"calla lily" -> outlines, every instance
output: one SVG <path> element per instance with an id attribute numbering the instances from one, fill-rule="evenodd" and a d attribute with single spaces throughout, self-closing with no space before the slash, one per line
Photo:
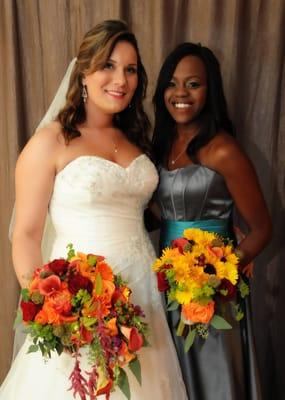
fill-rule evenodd
<path id="1" fill-rule="evenodd" d="M 42 280 L 38 283 L 38 287 L 39 291 L 42 295 L 46 296 L 53 293 L 54 292 L 60 290 L 61 286 L 61 281 L 59 277 L 55 275 L 50 275 L 50 276 Z"/>
<path id="2" fill-rule="evenodd" d="M 123 335 L 129 340 L 130 338 L 132 328 L 130 328 L 125 326 L 121 326 L 120 329 Z"/>
<path id="3" fill-rule="evenodd" d="M 110 379 L 107 384 L 108 385 L 106 385 L 102 388 L 98 389 L 96 395 L 98 396 L 104 394 L 109 395 L 112 388 L 113 383 L 114 382 Z"/>
<path id="4" fill-rule="evenodd" d="M 139 351 L 143 344 L 143 339 L 142 335 L 138 332 L 137 328 L 132 328 L 131 331 L 129 342 L 129 350 L 133 351 L 134 352 Z"/>
<path id="5" fill-rule="evenodd" d="M 119 328 L 123 334 L 128 340 L 129 341 L 128 346 L 129 350 L 135 352 L 139 350 L 142 347 L 143 343 L 143 339 L 142 335 L 138 332 L 137 328 L 131 327 L 133 328 L 131 328 L 123 326 Z"/>
<path id="6" fill-rule="evenodd" d="M 219 258 L 223 257 L 224 253 L 223 254 L 223 249 L 220 247 L 214 247 L 208 246 L 208 250 L 210 253 L 218 258 Z"/>

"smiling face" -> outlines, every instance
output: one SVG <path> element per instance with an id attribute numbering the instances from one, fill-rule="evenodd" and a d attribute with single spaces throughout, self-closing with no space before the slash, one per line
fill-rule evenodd
<path id="1" fill-rule="evenodd" d="M 189 55 L 181 59 L 181 60 L 177 65 L 170 82 L 164 93 L 164 99 L 167 110 L 178 125 L 186 125 L 191 123 L 197 118 L 204 107 L 206 102 L 207 92 L 207 81 L 206 70 L 204 64 L 200 58 L 196 56 Z"/>
<path id="2" fill-rule="evenodd" d="M 137 53 L 133 45 L 126 41 L 121 41 L 116 44 L 109 58 L 103 68 L 85 76 L 82 80 L 82 84 L 87 86 L 87 90 L 88 96 L 86 104 L 87 110 L 96 108 L 99 111 L 109 114 L 114 114 L 123 111 L 130 103 L 138 85 L 137 62 L 138 64 Z"/>

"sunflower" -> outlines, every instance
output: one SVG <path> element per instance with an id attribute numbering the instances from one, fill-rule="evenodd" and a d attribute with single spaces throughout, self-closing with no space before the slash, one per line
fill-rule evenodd
<path id="1" fill-rule="evenodd" d="M 172 265 L 173 262 L 177 257 L 182 256 L 177 248 L 171 248 L 167 247 L 163 250 L 162 255 L 160 258 L 156 259 L 152 266 L 152 270 L 155 272 L 157 272 L 161 269 L 162 269 L 164 265 Z"/>
<path id="2" fill-rule="evenodd" d="M 189 265 L 185 257 L 180 255 L 181 256 L 173 260 L 173 269 L 175 281 L 179 283 L 185 283 L 189 278 Z"/>
<path id="3" fill-rule="evenodd" d="M 190 228 L 184 230 L 183 236 L 190 241 L 192 241 L 196 244 L 198 244 L 202 246 L 205 246 L 212 242 L 212 240 L 216 239 L 217 235 L 214 233 L 209 232 L 201 230 L 201 229 Z"/>
<path id="4" fill-rule="evenodd" d="M 229 262 L 225 262 L 224 265 L 225 271 L 224 276 L 225 274 L 224 278 L 228 279 L 234 286 L 237 282 L 238 278 L 238 269 L 237 265 L 233 264 Z"/>

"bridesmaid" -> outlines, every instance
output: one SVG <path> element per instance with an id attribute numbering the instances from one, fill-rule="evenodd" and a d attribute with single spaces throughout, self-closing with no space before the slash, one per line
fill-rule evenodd
<path id="1" fill-rule="evenodd" d="M 241 258 L 240 269 L 247 278 L 253 277 L 253 265 L 251 261 L 259 254 L 269 241 L 271 234 L 271 222 L 255 171 L 251 163 L 234 138 L 234 129 L 228 115 L 219 64 L 212 51 L 205 47 L 191 43 L 182 43 L 166 59 L 160 72 L 154 97 L 155 115 L 155 126 L 153 140 L 154 151 L 160 174 L 160 183 L 155 196 L 156 204 L 160 207 L 162 221 L 160 244 L 162 248 L 168 245 L 172 239 L 181 236 L 185 227 L 197 227 L 232 237 L 232 213 L 234 204 L 248 226 L 248 233 L 235 249 Z M 240 323 L 236 322 L 228 309 L 232 330 L 222 332 L 211 329 L 206 341 L 199 338 L 185 355 L 183 348 L 183 338 L 177 337 L 175 333 L 179 318 L 179 311 L 169 312 L 168 319 L 183 373 L 189 400 L 262 400 L 249 315 L 248 303 L 245 307 L 245 317 Z"/>

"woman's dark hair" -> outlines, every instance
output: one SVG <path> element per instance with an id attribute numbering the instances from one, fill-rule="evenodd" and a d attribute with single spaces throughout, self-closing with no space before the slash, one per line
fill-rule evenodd
<path id="1" fill-rule="evenodd" d="M 150 122 L 143 108 L 143 100 L 146 96 L 147 80 L 147 76 L 140 56 L 136 39 L 133 33 L 129 31 L 125 22 L 117 20 L 107 20 L 97 25 L 85 35 L 79 50 L 74 68 L 71 74 L 69 86 L 66 97 L 66 103 L 64 107 L 58 114 L 57 119 L 60 123 L 62 127 L 62 132 L 67 144 L 70 140 L 82 135 L 76 126 L 86 120 L 86 114 L 82 97 L 82 79 L 85 74 L 90 74 L 103 68 L 108 60 L 115 46 L 118 42 L 125 41 L 131 44 L 136 51 L 138 62 L 137 70 L 138 76 L 138 85 L 131 102 L 131 105 L 119 113 L 114 116 L 114 125 L 121 130 L 130 141 L 136 145 L 143 151 L 149 154 L 150 150 L 150 145 L 148 137 L 148 131 L 150 128 Z"/>
<path id="2" fill-rule="evenodd" d="M 221 73 L 219 63 L 217 59 L 211 50 L 198 44 L 190 43 L 182 43 L 175 48 L 168 56 L 162 66 L 159 75 L 153 101 L 155 112 L 155 125 L 153 137 L 153 150 L 155 159 L 158 164 L 166 161 L 176 134 L 176 124 L 166 108 L 164 98 L 164 93 L 170 82 L 177 65 L 184 57 L 191 55 L 198 57 L 202 60 L 206 68 L 207 82 L 207 94 L 205 106 L 199 116 L 200 126 L 200 131 L 189 144 L 187 150 L 187 154 L 193 162 L 198 163 L 197 154 L 198 150 L 209 142 L 217 133 L 222 128 L 234 137 L 234 127 L 228 115 L 227 106 L 224 94 Z"/>

